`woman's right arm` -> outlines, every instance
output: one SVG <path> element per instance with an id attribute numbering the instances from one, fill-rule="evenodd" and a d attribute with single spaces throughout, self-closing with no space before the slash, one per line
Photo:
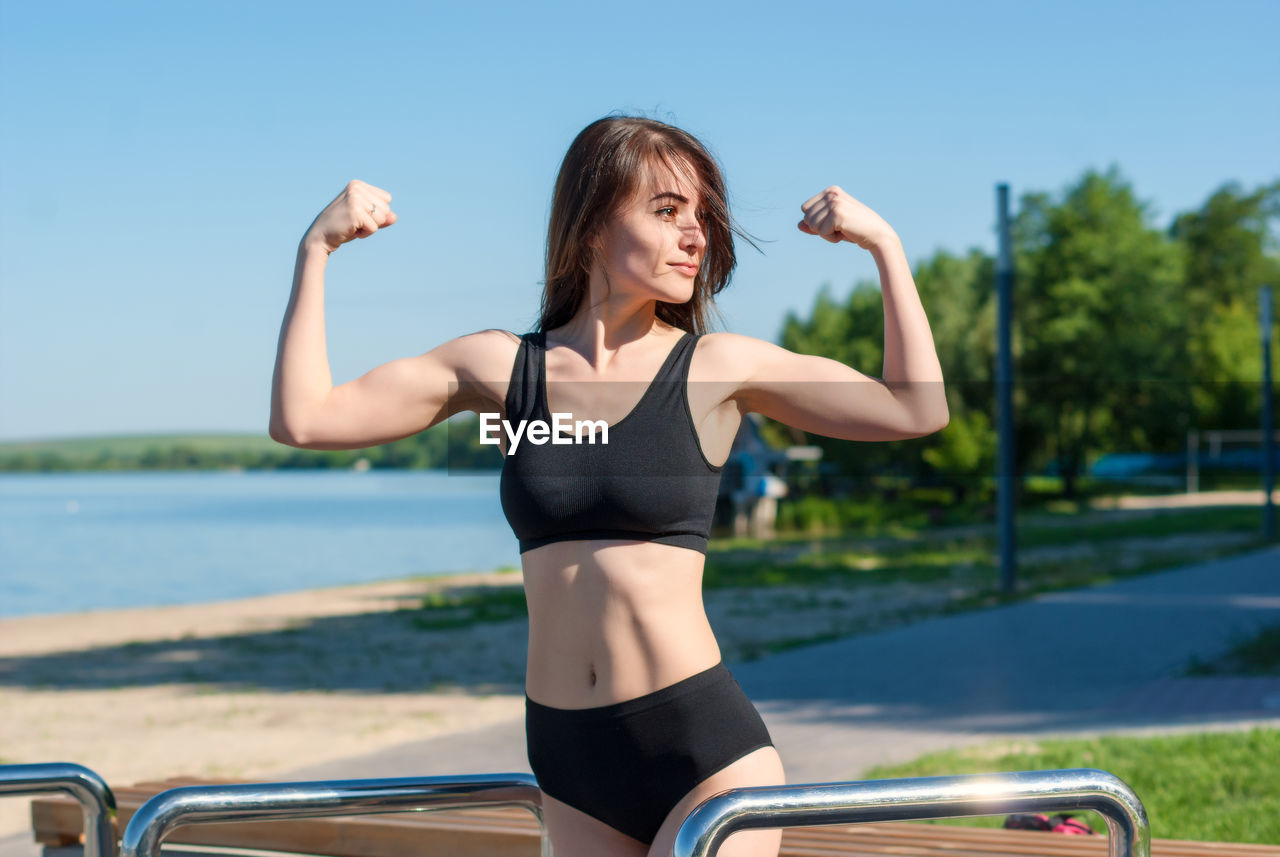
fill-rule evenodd
<path id="1" fill-rule="evenodd" d="M 460 388 L 460 382 L 493 357 L 494 330 L 456 338 L 420 356 L 393 360 L 348 383 L 334 388 L 327 356 L 324 316 L 324 272 L 329 254 L 348 241 L 368 236 L 397 220 L 389 208 L 390 194 L 363 182 L 353 181 L 314 221 L 299 245 L 292 291 L 281 330 L 273 379 L 269 436 L 289 446 L 316 449 L 353 449 L 377 445 L 417 433 L 461 410 L 474 409 L 478 403 L 473 385 Z"/>

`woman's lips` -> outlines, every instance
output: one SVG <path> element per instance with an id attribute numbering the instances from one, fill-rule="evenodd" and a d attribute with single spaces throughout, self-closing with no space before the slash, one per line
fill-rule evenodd
<path id="1" fill-rule="evenodd" d="M 695 276 L 699 266 L 687 264 L 675 264 L 673 267 L 689 276 Z"/>

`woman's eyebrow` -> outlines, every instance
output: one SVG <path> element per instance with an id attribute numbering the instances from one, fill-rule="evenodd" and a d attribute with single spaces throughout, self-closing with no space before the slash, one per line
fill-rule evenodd
<path id="1" fill-rule="evenodd" d="M 658 194 L 651 198 L 650 202 L 665 198 L 670 198 L 682 203 L 686 204 L 690 201 L 683 196 L 673 192 L 667 191 Z"/>

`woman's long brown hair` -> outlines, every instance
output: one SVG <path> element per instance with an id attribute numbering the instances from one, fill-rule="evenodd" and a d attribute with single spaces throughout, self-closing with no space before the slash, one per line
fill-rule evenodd
<path id="1" fill-rule="evenodd" d="M 549 221 L 545 277 L 538 331 L 543 332 L 563 326 L 575 315 L 588 295 L 589 273 L 596 254 L 590 243 L 613 215 L 636 193 L 647 168 L 661 166 L 683 176 L 697 187 L 702 207 L 698 214 L 706 230 L 706 251 L 695 279 L 693 297 L 686 303 L 657 302 L 655 313 L 660 320 L 695 334 L 707 333 L 707 315 L 715 296 L 727 286 L 736 263 L 733 239 L 734 233 L 756 246 L 733 222 L 728 209 L 724 179 L 716 160 L 695 137 L 676 127 L 652 119 L 629 116 L 609 116 L 591 123 L 579 133 L 564 156 L 556 182 Z"/>

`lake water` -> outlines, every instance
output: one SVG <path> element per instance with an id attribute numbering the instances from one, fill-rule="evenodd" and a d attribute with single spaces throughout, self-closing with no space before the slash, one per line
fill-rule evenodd
<path id="1" fill-rule="evenodd" d="M 193 472 L 0 474 L 0 617 L 134 606 L 193 603 L 425 574 L 439 574 L 519 566 L 518 544 L 501 511 L 496 472 L 471 475 L 425 471 L 295 471 L 287 472 Z"/>

